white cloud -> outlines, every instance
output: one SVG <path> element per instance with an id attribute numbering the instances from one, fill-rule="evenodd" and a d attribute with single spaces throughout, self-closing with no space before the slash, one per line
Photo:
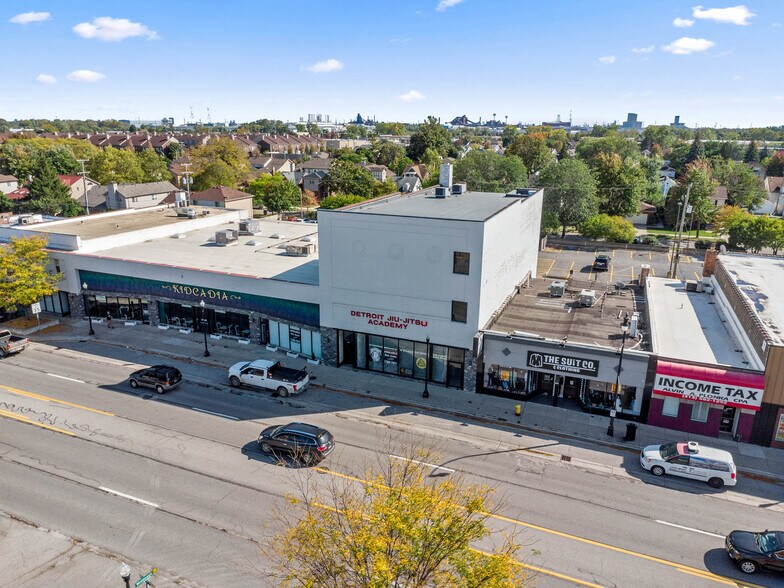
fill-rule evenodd
<path id="1" fill-rule="evenodd" d="M 410 90 L 410 91 L 398 97 L 401 101 L 408 102 L 417 101 L 425 99 L 425 96 L 419 92 L 415 90 Z"/>
<path id="2" fill-rule="evenodd" d="M 603 56 L 598 58 L 598 61 L 604 64 L 612 64 L 616 62 L 617 58 L 616 56 L 612 55 L 608 56 Z"/>
<path id="3" fill-rule="evenodd" d="M 779 101 L 784 101 L 784 95 L 780 96 L 776 96 L 775 95 L 774 100 Z"/>
<path id="4" fill-rule="evenodd" d="M 40 84 L 49 85 L 55 84 L 57 81 L 55 77 L 50 75 L 41 73 L 36 76 L 35 81 Z"/>
<path id="5" fill-rule="evenodd" d="M 690 19 L 678 18 L 673 19 L 673 25 L 680 28 L 688 28 L 694 25 L 695 21 Z"/>
<path id="6" fill-rule="evenodd" d="M 317 74 L 322 73 L 327 73 L 342 70 L 345 65 L 340 61 L 333 58 L 317 62 L 310 66 L 304 66 L 300 69 L 303 69 Z"/>
<path id="7" fill-rule="evenodd" d="M 701 6 L 697 6 L 693 8 L 693 17 L 722 23 L 726 23 L 738 25 L 748 25 L 751 17 L 756 16 L 744 5 L 732 6 L 734 7 L 705 9 Z"/>
<path id="8" fill-rule="evenodd" d="M 159 38 L 156 32 L 151 30 L 145 24 L 132 22 L 127 19 L 108 17 L 96 17 L 91 23 L 85 22 L 76 25 L 72 28 L 73 32 L 82 37 L 88 39 L 97 39 L 103 41 L 121 41 L 127 38 L 136 37 L 144 37 L 150 40 L 155 40 Z"/>
<path id="9" fill-rule="evenodd" d="M 651 45 L 649 46 L 637 48 L 633 48 L 632 51 L 633 53 L 640 54 L 650 53 L 654 51 L 655 49 L 655 45 Z"/>
<path id="10" fill-rule="evenodd" d="M 664 51 L 679 55 L 686 55 L 698 52 L 706 51 L 715 45 L 715 43 L 706 39 L 699 39 L 687 37 L 682 37 L 661 49 Z"/>
<path id="11" fill-rule="evenodd" d="M 90 70 L 75 70 L 67 75 L 67 80 L 75 82 L 97 82 L 102 80 L 107 77 L 102 73 Z"/>
<path id="12" fill-rule="evenodd" d="M 459 4 L 465 0 L 441 0 L 437 6 L 436 11 L 444 11 Z"/>
<path id="13" fill-rule="evenodd" d="M 18 14 L 9 19 L 10 23 L 20 24 L 25 25 L 30 23 L 41 22 L 51 19 L 51 14 L 48 12 L 28 12 Z"/>

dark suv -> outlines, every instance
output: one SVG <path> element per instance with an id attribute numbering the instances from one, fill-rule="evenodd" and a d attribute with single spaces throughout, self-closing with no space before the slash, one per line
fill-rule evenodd
<path id="1" fill-rule="evenodd" d="M 322 428 L 309 424 L 293 422 L 283 426 L 279 425 L 271 426 L 263 430 L 258 437 L 258 443 L 262 452 L 270 454 L 280 451 L 289 453 L 298 461 L 308 466 L 317 464 L 334 450 L 334 439 L 331 433 Z"/>
<path id="2" fill-rule="evenodd" d="M 170 366 L 160 365 L 150 367 L 141 369 L 131 374 L 129 378 L 129 383 L 132 388 L 136 388 L 141 386 L 155 389 L 159 394 L 161 394 L 173 388 L 181 383 L 182 379 L 182 374 L 177 368 Z"/>
<path id="3" fill-rule="evenodd" d="M 602 254 L 596 256 L 594 261 L 592 265 L 594 271 L 608 271 L 610 267 L 611 259 L 608 255 Z"/>

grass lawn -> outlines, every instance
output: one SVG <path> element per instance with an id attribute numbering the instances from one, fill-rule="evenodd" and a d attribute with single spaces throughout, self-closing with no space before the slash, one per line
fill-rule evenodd
<path id="1" fill-rule="evenodd" d="M 677 233 L 676 231 L 667 229 L 646 229 L 647 233 L 653 235 L 675 237 Z M 704 230 L 700 230 L 699 234 L 699 238 L 719 238 L 719 235 L 711 231 Z M 696 229 L 691 231 L 683 231 L 683 237 L 685 238 L 689 237 L 694 238 L 698 237 Z"/>

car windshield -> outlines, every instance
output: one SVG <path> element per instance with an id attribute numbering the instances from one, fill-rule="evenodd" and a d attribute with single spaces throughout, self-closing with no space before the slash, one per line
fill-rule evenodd
<path id="1" fill-rule="evenodd" d="M 776 532 L 756 533 L 756 540 L 761 552 L 768 553 L 780 550 L 782 547 L 779 542 Z"/>
<path id="2" fill-rule="evenodd" d="M 675 443 L 663 444 L 665 445 L 660 446 L 659 451 L 661 455 L 662 459 L 667 460 L 673 457 L 678 455 L 677 444 Z"/>

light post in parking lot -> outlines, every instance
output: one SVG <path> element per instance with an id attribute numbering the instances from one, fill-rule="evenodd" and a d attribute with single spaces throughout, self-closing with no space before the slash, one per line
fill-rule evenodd
<path id="1" fill-rule="evenodd" d="M 612 405 L 610 411 L 610 420 L 607 431 L 608 436 L 614 436 L 614 421 L 616 413 L 617 399 L 620 382 L 620 377 L 622 369 L 622 364 L 625 346 L 625 343 L 629 329 L 629 319 L 628 314 L 625 314 L 623 322 L 621 325 L 622 333 L 622 344 L 620 350 L 620 355 L 617 370 L 616 382 L 613 389 L 612 398 Z"/>
<path id="2" fill-rule="evenodd" d="M 82 285 L 83 297 L 83 301 L 86 313 L 88 317 L 89 327 L 89 335 L 95 335 L 95 332 L 93 328 L 91 316 L 87 303 L 86 293 L 88 289 L 88 285 L 85 281 Z"/>
<path id="3" fill-rule="evenodd" d="M 206 316 L 205 304 L 204 300 L 200 300 L 199 304 L 201 311 L 201 321 L 204 338 L 204 357 L 210 357 L 210 353 L 208 347 L 207 337 L 208 323 Z"/>

